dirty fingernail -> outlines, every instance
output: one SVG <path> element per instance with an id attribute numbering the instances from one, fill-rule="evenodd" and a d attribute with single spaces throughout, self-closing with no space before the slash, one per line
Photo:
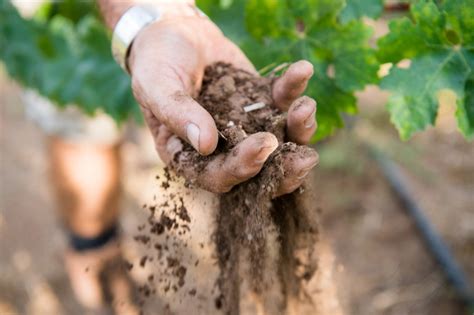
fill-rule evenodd
<path id="1" fill-rule="evenodd" d="M 262 164 L 266 161 L 268 157 L 275 149 L 275 147 L 273 146 L 262 146 L 256 157 L 255 162 L 258 164 Z"/>
<path id="2" fill-rule="evenodd" d="M 312 127 L 315 123 L 315 111 L 314 111 L 305 119 L 304 124 L 305 128 L 309 128 L 308 129 Z"/>
<path id="3" fill-rule="evenodd" d="M 309 171 L 302 171 L 298 177 L 296 178 L 300 180 L 305 178 L 309 173 Z"/>
<path id="4" fill-rule="evenodd" d="M 186 130 L 187 139 L 196 150 L 199 151 L 199 146 L 200 130 L 198 126 L 192 123 L 188 123 Z"/>
<path id="5" fill-rule="evenodd" d="M 297 179 L 302 179 L 306 177 L 309 173 L 318 163 L 313 163 L 313 164 L 309 166 L 302 169 L 299 173 L 297 177 Z"/>
<path id="6" fill-rule="evenodd" d="M 304 168 L 302 171 L 306 171 L 308 172 L 314 168 L 314 167 L 318 165 L 319 161 L 319 160 L 309 166 Z"/>

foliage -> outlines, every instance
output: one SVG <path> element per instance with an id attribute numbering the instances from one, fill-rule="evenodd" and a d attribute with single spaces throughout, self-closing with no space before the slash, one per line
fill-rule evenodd
<path id="1" fill-rule="evenodd" d="M 377 19 L 382 13 L 383 0 L 347 0 L 345 4 L 343 0 L 313 0 L 307 1 L 285 0 L 237 0 L 229 1 L 209 0 L 197 1 L 230 37 L 236 40 L 259 68 L 272 62 L 292 61 L 303 58 L 311 61 L 315 66 L 315 75 L 309 87 L 309 94 L 318 100 L 318 139 L 326 136 L 342 125 L 341 113 L 356 113 L 356 106 L 353 92 L 362 89 L 365 85 L 378 82 L 377 71 L 380 63 L 397 63 L 403 59 L 411 59 L 411 66 L 407 69 L 393 67 L 388 76 L 382 79 L 381 87 L 392 92 L 387 106 L 391 114 L 391 119 L 404 139 L 434 123 L 438 109 L 437 93 L 443 89 L 452 89 L 457 95 L 457 117 L 459 128 L 467 139 L 474 138 L 474 77 L 473 73 L 474 53 L 474 0 L 447 0 L 435 2 L 431 0 L 403 1 L 412 3 L 410 16 L 397 19 L 390 23 L 390 32 L 378 42 L 377 60 L 372 49 L 368 45 L 372 30 L 359 20 L 364 16 Z"/>
<path id="2" fill-rule="evenodd" d="M 392 92 L 388 105 L 392 121 L 398 129 L 402 138 L 407 139 L 415 132 L 424 129 L 435 121 L 438 110 L 438 104 L 437 93 L 443 89 L 449 89 L 455 92 L 457 96 L 457 108 L 456 115 L 459 128 L 466 138 L 470 139 L 474 138 L 474 0 L 450 0 L 438 5 L 431 1 L 420 1 L 411 7 L 411 20 L 407 17 L 390 22 L 390 33 L 378 41 L 379 48 L 378 55 L 381 62 L 390 62 L 395 64 L 404 59 L 411 59 L 411 65 L 406 69 L 396 67 L 392 68 L 389 75 L 382 80 L 381 87 Z"/>
<path id="3" fill-rule="evenodd" d="M 315 139 L 321 139 L 343 125 L 341 113 L 353 114 L 357 112 L 356 100 L 354 96 L 354 91 L 363 89 L 365 85 L 378 82 L 377 73 L 379 66 L 374 50 L 368 46 L 373 31 L 359 19 L 357 0 L 349 1 L 347 7 L 343 0 L 284 1 L 276 0 L 236 0 L 223 2 L 218 0 L 197 0 L 198 5 L 223 29 L 224 33 L 238 43 L 258 68 L 301 59 L 306 59 L 312 62 L 315 68 L 315 73 L 308 87 L 308 94 L 318 100 L 318 132 Z M 369 14 L 380 14 L 382 5 L 378 0 L 363 0 L 367 4 L 380 7 Z M 345 19 L 340 19 L 342 13 Z"/>
<path id="4" fill-rule="evenodd" d="M 383 0 L 347 0 L 346 5 L 341 14 L 341 21 L 344 23 L 351 20 L 358 19 L 365 16 L 376 19 L 380 17 L 383 9 Z"/>
<path id="5" fill-rule="evenodd" d="M 88 9 L 83 10 L 84 15 L 77 14 L 77 10 L 68 9 L 68 5 L 74 5 L 73 1 L 66 1 L 61 4 L 62 14 L 54 14 L 53 8 L 42 8 L 37 19 L 23 19 L 8 1 L 0 0 L 0 58 L 4 63 L 9 74 L 27 87 L 33 88 L 59 105 L 78 104 L 86 113 L 93 114 L 100 108 L 119 122 L 124 120 L 131 114 L 139 115 L 138 106 L 136 106 L 130 88 L 130 79 L 113 60 L 110 52 L 109 35 L 101 22 L 93 13 L 92 6 L 89 2 Z"/>
<path id="6" fill-rule="evenodd" d="M 460 130 L 470 140 L 474 135 L 474 0 L 412 0 L 410 16 L 397 19 L 390 23 L 390 32 L 377 42 L 377 47 L 371 46 L 372 28 L 362 21 L 363 16 L 374 19 L 381 17 L 384 0 L 197 0 L 198 5 L 224 32 L 240 46 L 259 69 L 269 69 L 282 63 L 305 59 L 313 62 L 315 73 L 307 92 L 318 101 L 318 119 L 319 131 L 313 141 L 327 136 L 343 125 L 343 115 L 357 113 L 355 92 L 370 84 L 379 84 L 392 93 L 388 105 L 392 120 L 404 139 L 434 123 L 438 108 L 437 94 L 443 89 L 452 89 L 457 95 L 457 118 Z M 10 75 L 29 87 L 34 88 L 60 105 L 74 104 L 93 114 L 99 107 L 119 121 L 139 112 L 132 96 L 129 77 L 114 63 L 110 52 L 109 33 L 102 24 L 92 2 L 68 0 L 43 6 L 34 19 L 23 19 L 7 0 L 0 0 L 0 57 Z M 377 74 L 381 63 L 390 63 L 394 65 L 388 75 L 380 80 Z M 412 61 L 408 68 L 399 67 L 398 63 L 406 58 Z"/>

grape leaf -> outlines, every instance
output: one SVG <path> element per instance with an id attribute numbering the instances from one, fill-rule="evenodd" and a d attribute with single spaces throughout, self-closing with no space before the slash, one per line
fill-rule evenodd
<path id="1" fill-rule="evenodd" d="M 437 95 L 441 89 L 451 89 L 457 96 L 457 109 L 456 113 L 459 129 L 468 140 L 474 138 L 474 107 L 472 99 L 472 78 L 474 74 L 474 6 L 474 0 L 446 0 L 440 6 L 429 0 L 422 0 L 413 5 L 411 9 L 411 19 L 405 17 L 391 22 L 389 26 L 390 32 L 378 41 L 379 50 L 378 55 L 381 62 L 390 62 L 395 64 L 403 59 L 411 59 L 410 67 L 406 68 L 393 67 L 388 75 L 381 81 L 381 87 L 392 92 L 387 105 L 391 115 L 391 120 L 395 125 L 403 139 L 409 139 L 415 132 L 423 130 L 428 126 L 434 124 L 438 110 L 438 102 Z"/>
<path id="2" fill-rule="evenodd" d="M 215 10 L 213 4 L 218 0 L 197 0 L 198 5 L 223 29 L 225 34 L 235 41 L 244 51 L 257 68 L 265 68 L 270 65 L 275 66 L 284 62 L 292 62 L 302 59 L 309 60 L 314 65 L 315 73 L 308 87 L 307 93 L 318 101 L 318 131 L 313 140 L 324 138 L 343 125 L 342 113 L 353 114 L 357 112 L 356 100 L 353 91 L 363 89 L 365 85 L 378 82 L 377 73 L 379 64 L 374 51 L 367 43 L 372 33 L 371 28 L 356 19 L 342 25 L 339 17 L 345 5 L 344 0 L 311 0 L 307 1 L 281 0 L 234 0 L 226 10 Z M 245 16 L 240 12 L 245 7 Z"/>
<path id="3" fill-rule="evenodd" d="M 346 5 L 343 10 L 340 17 L 342 23 L 346 23 L 355 19 L 358 19 L 363 17 L 376 18 L 380 17 L 383 10 L 383 0 L 347 0 Z"/>
<path id="4" fill-rule="evenodd" d="M 248 27 L 247 29 L 252 36 L 257 39 L 261 39 L 265 37 L 277 37 L 284 32 L 292 27 L 293 27 L 291 17 L 288 13 L 285 3 L 278 0 L 247 0 L 245 8 L 245 16 Z"/>
<path id="5" fill-rule="evenodd" d="M 5 67 L 10 75 L 28 87 L 34 89 L 60 106 L 64 106 L 74 104 L 88 114 L 93 115 L 99 110 L 104 111 L 117 121 L 124 121 L 128 116 L 140 117 L 140 111 L 134 100 L 130 87 L 130 79 L 113 60 L 110 50 L 109 34 L 101 22 L 91 13 L 76 19 L 77 23 L 60 15 L 56 15 L 47 21 L 39 19 L 23 19 L 9 1 L 0 0 L 0 59 L 5 63 Z"/>

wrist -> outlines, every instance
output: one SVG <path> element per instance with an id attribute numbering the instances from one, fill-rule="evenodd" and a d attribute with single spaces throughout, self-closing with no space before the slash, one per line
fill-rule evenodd
<path id="1" fill-rule="evenodd" d="M 200 10 L 193 5 L 187 3 L 190 1 L 175 2 L 161 1 L 150 5 L 138 5 L 130 7 L 119 19 L 114 29 L 112 40 L 112 52 L 115 59 L 125 71 L 129 72 L 127 60 L 132 49 L 133 43 L 137 37 L 155 24 L 160 24 L 166 21 L 171 21 L 186 18 L 195 18 L 199 19 L 206 16 Z"/>
<path id="2" fill-rule="evenodd" d="M 110 0 L 98 0 L 99 7 L 106 24 L 109 28 L 113 30 L 122 15 L 130 8 L 135 5 L 142 5 L 165 6 L 170 7 L 184 5 L 195 5 L 195 0 L 157 0 L 153 1 L 149 0 L 126 0 L 122 1 Z"/>

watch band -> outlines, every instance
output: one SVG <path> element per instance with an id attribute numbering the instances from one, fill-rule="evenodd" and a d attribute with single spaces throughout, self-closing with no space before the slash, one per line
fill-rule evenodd
<path id="1" fill-rule="evenodd" d="M 162 20 L 167 14 L 172 12 L 179 16 L 207 16 L 196 7 L 192 5 L 181 4 L 179 7 L 168 5 L 164 6 L 142 5 L 137 5 L 130 8 L 121 16 L 114 29 L 112 37 L 112 54 L 117 63 L 128 73 L 130 73 L 127 61 L 131 46 L 138 33 L 147 26 L 155 22 Z"/>
<path id="2" fill-rule="evenodd" d="M 127 59 L 132 42 L 140 31 L 149 24 L 160 19 L 161 14 L 155 7 L 138 5 L 130 8 L 121 16 L 114 29 L 112 37 L 112 54 L 117 63 L 128 73 L 129 71 L 127 63 Z"/>

